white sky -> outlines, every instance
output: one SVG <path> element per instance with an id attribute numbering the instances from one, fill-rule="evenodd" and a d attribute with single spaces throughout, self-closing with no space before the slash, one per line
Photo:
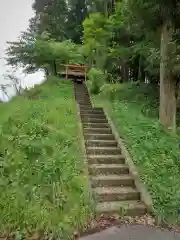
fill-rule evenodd
<path id="1" fill-rule="evenodd" d="M 17 38 L 20 34 L 20 32 L 26 30 L 28 26 L 28 20 L 33 16 L 33 12 L 31 6 L 33 2 L 33 0 L 0 0 L 0 54 L 0 84 L 4 83 L 5 81 L 2 75 L 8 70 L 7 66 L 5 66 L 5 62 L 2 58 L 5 56 L 6 42 L 16 40 Z M 33 74 L 32 74 L 25 76 L 19 73 L 18 72 L 18 77 L 22 77 L 23 85 L 28 86 L 32 86 L 37 83 L 41 82 L 43 78 L 43 76 L 41 72 Z"/>

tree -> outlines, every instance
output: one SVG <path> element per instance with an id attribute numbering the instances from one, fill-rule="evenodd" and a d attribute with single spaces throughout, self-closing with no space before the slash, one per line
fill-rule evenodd
<path id="1" fill-rule="evenodd" d="M 68 12 L 67 29 L 68 35 L 71 40 L 77 44 L 81 44 L 82 43 L 83 29 L 83 22 L 87 16 L 87 5 L 85 0 L 69 0 L 68 2 L 68 6 L 69 10 Z"/>
<path id="2" fill-rule="evenodd" d="M 58 41 L 63 41 L 69 39 L 78 44 L 82 43 L 82 32 L 83 28 L 82 24 L 87 15 L 87 5 L 85 0 L 67 0 L 69 1 L 61 0 L 48 0 L 42 1 L 36 0 L 33 6 L 36 12 L 36 16 L 38 16 L 39 20 L 38 29 L 39 27 L 39 34 L 43 33 L 44 31 L 49 33 L 50 38 L 55 40 Z"/>
<path id="3" fill-rule="evenodd" d="M 57 41 L 63 41 L 69 39 L 68 35 L 67 34 L 67 16 L 68 12 L 67 5 L 66 1 L 62 0 L 60 1 L 56 1 L 55 5 L 54 3 L 53 3 L 48 6 L 41 15 L 41 32 L 43 32 L 45 31 L 49 33 L 49 37 Z"/>
<path id="4" fill-rule="evenodd" d="M 108 53 L 108 42 L 110 38 L 109 33 L 107 29 L 106 23 L 106 18 L 100 13 L 92 13 L 94 14 L 90 14 L 89 18 L 86 19 L 83 24 L 84 26 L 84 40 L 83 42 L 85 46 L 87 56 L 88 56 L 89 61 L 92 65 L 94 64 L 100 69 L 104 71 L 105 69 L 106 62 Z"/>
<path id="5" fill-rule="evenodd" d="M 171 127 L 175 130 L 176 122 L 176 86 L 179 80 L 173 72 L 173 67 L 174 57 L 175 59 L 177 54 L 175 51 L 176 47 L 174 35 L 176 31 L 179 27 L 179 21 L 180 15 L 178 10 L 180 2 L 179 1 L 167 2 L 161 0 L 157 1 L 152 0 L 150 1 L 143 0 L 143 1 L 128 0 L 128 3 L 131 10 L 132 14 L 137 22 L 144 20 L 144 25 L 147 29 L 156 31 L 159 29 L 161 33 L 160 52 L 160 107 L 159 112 L 160 120 L 163 125 L 167 127 Z"/>
<path id="6" fill-rule="evenodd" d="M 91 15 L 84 21 L 84 42 L 88 57 L 91 63 L 95 64 L 99 68 L 98 62 L 103 63 L 102 59 L 98 61 L 99 54 L 105 59 L 106 64 L 102 64 L 101 69 L 106 68 L 109 73 L 115 75 L 117 71 L 121 73 L 122 79 L 131 80 L 135 81 L 140 80 L 144 82 L 146 77 L 151 84 L 160 84 L 160 98 L 159 117 L 162 124 L 166 127 L 170 127 L 175 129 L 176 123 L 176 103 L 179 87 L 179 75 L 180 69 L 178 61 L 179 57 L 179 40 L 178 42 L 180 24 L 179 26 L 180 13 L 178 11 L 180 3 L 178 0 L 167 3 L 161 0 L 157 1 L 152 0 L 150 1 L 144 0 L 140 1 L 132 0 L 128 0 L 116 1 L 116 4 L 112 1 L 90 0 L 88 10 L 92 12 L 98 12 L 97 15 Z M 110 35 L 110 40 L 106 41 L 102 33 L 104 29 L 109 37 Z M 99 25 L 103 17 L 106 23 L 103 27 Z M 101 14 L 99 19 L 95 19 L 98 14 Z M 102 48 L 102 52 L 98 51 Z"/>
<path id="7" fill-rule="evenodd" d="M 33 6 L 35 13 L 35 17 L 30 20 L 29 29 L 23 33 L 18 41 L 10 43 L 7 51 L 8 55 L 8 64 L 24 66 L 27 71 L 34 71 L 40 68 L 44 69 L 48 73 L 57 74 L 57 67 L 59 63 L 73 62 L 76 63 L 83 63 L 85 54 L 87 62 L 91 65 L 95 66 L 109 76 L 122 81 L 136 81 L 140 80 L 144 83 L 146 78 L 150 84 L 160 84 L 160 98 L 159 117 L 162 124 L 167 127 L 171 127 L 175 130 L 176 120 L 176 101 L 178 96 L 180 68 L 178 61 L 180 57 L 180 27 L 179 23 L 180 17 L 179 8 L 180 4 L 179 0 L 172 1 L 168 3 L 162 0 L 157 1 L 153 0 L 148 1 L 146 0 L 77 0 L 35 0 Z"/>
<path id="8" fill-rule="evenodd" d="M 15 74 L 8 73 L 4 75 L 4 79 L 8 81 L 10 83 L 6 84 L 6 87 L 10 87 L 14 89 L 15 91 L 15 95 L 19 95 L 21 94 L 23 90 L 22 83 L 21 79 L 14 75 Z M 5 94 L 5 91 L 4 92 Z"/>
<path id="9" fill-rule="evenodd" d="M 4 96 L 3 96 L 1 101 L 0 99 L 0 102 L 3 101 L 7 100 L 7 102 L 10 98 L 8 91 L 8 88 L 11 87 L 9 84 L 0 84 L 0 89 L 2 93 Z"/>
<path id="10" fill-rule="evenodd" d="M 32 7 L 36 12 L 37 13 L 41 13 L 45 10 L 43 9 L 49 5 L 47 4 L 50 4 L 54 1 L 50 0 L 35 0 L 32 6 Z"/>
<path id="11" fill-rule="evenodd" d="M 79 46 L 75 44 L 70 40 L 59 42 L 52 40 L 47 40 L 45 36 L 33 38 L 27 33 L 23 33 L 18 41 L 14 42 L 8 42 L 9 46 L 7 50 L 7 57 L 6 59 L 8 64 L 15 67 L 20 67 L 24 68 L 24 71 L 28 73 L 36 71 L 42 69 L 51 74 L 57 75 L 57 64 L 63 63 L 67 63 L 68 61 L 75 62 L 83 62 L 83 56 L 80 52 Z"/>
<path id="12" fill-rule="evenodd" d="M 103 14 L 107 17 L 114 13 L 115 9 L 115 0 L 89 0 L 88 3 L 89 7 L 89 11 L 92 12 L 98 12 Z"/>

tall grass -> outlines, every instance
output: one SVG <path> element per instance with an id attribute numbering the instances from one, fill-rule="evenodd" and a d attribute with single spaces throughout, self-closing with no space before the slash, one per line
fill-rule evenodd
<path id="1" fill-rule="evenodd" d="M 155 214 L 161 221 L 171 223 L 180 222 L 180 149 L 179 144 L 180 140 L 179 136 L 164 129 L 160 124 L 158 118 L 158 90 L 149 85 L 140 85 L 124 84 L 114 98 L 109 99 L 108 101 L 101 97 L 95 99 L 96 104 L 104 106 L 113 120 L 120 134 L 123 138 L 132 157 L 139 170 L 140 175 L 147 187 L 153 200 L 154 210 Z"/>
<path id="2" fill-rule="evenodd" d="M 51 78 L 44 84 L 36 87 L 22 96 L 17 97 L 10 102 L 0 105 L 1 116 L 0 121 L 0 209 L 1 216 L 0 221 L 1 231 L 6 231 L 24 234 L 35 230 L 41 230 L 45 233 L 60 238 L 67 239 L 73 230 L 83 226 L 86 218 L 90 213 L 90 200 L 88 195 L 87 182 L 87 178 L 84 172 L 84 164 L 81 155 L 80 142 L 79 144 L 75 101 L 74 103 L 71 83 Z"/>

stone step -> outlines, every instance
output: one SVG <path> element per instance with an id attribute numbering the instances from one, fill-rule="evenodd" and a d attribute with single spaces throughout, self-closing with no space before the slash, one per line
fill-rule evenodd
<path id="1" fill-rule="evenodd" d="M 88 92 L 82 92 L 76 91 L 75 94 L 75 96 L 80 97 L 85 96 L 89 97 L 89 96 Z"/>
<path id="2" fill-rule="evenodd" d="M 89 95 L 86 93 L 85 93 L 81 94 L 83 93 L 79 94 L 75 93 L 75 97 L 78 99 L 80 99 L 85 98 L 90 99 Z"/>
<path id="3" fill-rule="evenodd" d="M 83 126 L 89 128 L 109 128 L 109 123 L 94 123 L 88 122 L 90 123 L 83 123 Z"/>
<path id="4" fill-rule="evenodd" d="M 90 106 L 87 104 L 81 104 L 82 108 L 86 108 Z M 92 106 L 91 108 L 93 108 Z M 90 102 L 90 101 L 89 100 L 89 102 Z"/>
<path id="5" fill-rule="evenodd" d="M 128 174 L 126 175 L 105 175 L 93 176 L 91 179 L 91 183 L 92 187 L 107 187 L 130 186 L 134 186 L 134 181 L 132 177 Z"/>
<path id="6" fill-rule="evenodd" d="M 81 90 L 76 90 L 75 93 L 76 96 L 81 97 L 83 95 L 84 96 L 85 95 L 89 96 L 89 93 L 87 91 Z"/>
<path id="7" fill-rule="evenodd" d="M 83 98 L 79 99 L 81 98 L 76 98 L 76 101 L 81 102 L 85 102 L 83 101 L 90 102 L 90 99 L 85 97 Z"/>
<path id="8" fill-rule="evenodd" d="M 78 102 L 78 101 L 76 102 L 80 105 L 78 106 L 81 106 L 85 104 L 91 107 L 92 107 L 92 106 L 91 102 L 86 102 L 88 101 L 84 102 Z"/>
<path id="9" fill-rule="evenodd" d="M 90 101 L 90 100 L 89 96 L 84 95 L 80 97 L 79 97 L 75 95 L 76 100 L 80 101 L 78 100 L 84 100 L 85 99 L 89 101 Z"/>
<path id="10" fill-rule="evenodd" d="M 80 113 L 82 114 L 80 115 L 87 114 L 98 114 L 96 115 L 100 114 L 104 114 L 104 111 L 102 109 L 98 109 L 92 108 L 93 109 L 88 110 L 90 109 L 83 110 L 81 109 Z"/>
<path id="11" fill-rule="evenodd" d="M 93 108 L 91 104 L 88 104 L 90 103 L 92 102 L 88 101 L 89 103 L 84 103 L 81 104 L 81 108 L 88 108 L 92 109 Z"/>
<path id="12" fill-rule="evenodd" d="M 91 101 L 89 99 L 83 98 L 85 99 L 76 99 L 77 102 L 86 103 L 86 102 L 90 103 Z"/>
<path id="13" fill-rule="evenodd" d="M 75 87 L 76 93 L 80 93 L 79 94 L 86 92 L 88 93 L 88 92 L 87 88 L 83 85 L 79 86 L 77 86 Z"/>
<path id="14" fill-rule="evenodd" d="M 92 109 L 92 105 L 90 103 L 86 105 L 87 108 Z M 81 111 L 81 108 L 85 107 L 81 105 L 83 104 L 79 104 L 79 108 Z"/>
<path id="15" fill-rule="evenodd" d="M 90 110 L 92 108 L 92 104 L 90 103 L 87 104 L 87 105 Z M 78 103 L 79 107 L 79 110 L 81 110 L 82 106 L 82 104 Z M 80 113 L 80 112 L 79 111 L 79 113 Z M 83 122 L 83 121 L 82 120 L 82 122 Z"/>
<path id="16" fill-rule="evenodd" d="M 75 93 L 80 96 L 83 94 L 85 94 L 89 95 L 89 94 L 87 90 L 83 88 L 84 89 L 76 89 L 76 92 Z"/>
<path id="17" fill-rule="evenodd" d="M 82 105 L 81 104 L 80 111 L 88 110 L 88 111 L 93 109 L 93 107 L 89 105 L 84 106 Z"/>
<path id="18" fill-rule="evenodd" d="M 92 114 L 92 118 L 96 117 L 97 119 L 100 115 L 100 120 L 102 115 L 103 116 L 106 117 L 106 114 L 105 116 L 104 111 L 100 110 L 97 109 L 97 110 L 92 107 L 91 111 L 90 109 L 89 111 L 88 109 L 84 111 L 82 109 L 81 114 L 83 116 L 91 116 Z"/>
<path id="19" fill-rule="evenodd" d="M 92 133 L 94 134 L 90 133 L 86 133 L 88 134 L 84 133 L 84 136 L 85 140 L 114 140 L 115 139 L 113 135 L 114 134 L 96 134 Z"/>
<path id="20" fill-rule="evenodd" d="M 81 107 L 85 109 L 89 107 L 89 105 L 85 104 L 83 105 L 82 103 Z M 92 106 L 91 109 L 93 108 Z"/>
<path id="21" fill-rule="evenodd" d="M 88 155 L 88 160 L 89 164 L 125 164 L 125 160 L 123 156 L 121 155 Z"/>
<path id="22" fill-rule="evenodd" d="M 84 104 L 86 103 L 90 103 L 92 102 L 88 99 L 76 99 L 77 102 L 80 103 Z"/>
<path id="23" fill-rule="evenodd" d="M 91 119 L 95 119 L 93 118 L 98 119 L 106 119 L 106 118 L 105 114 L 81 114 L 81 118 L 84 120 Z"/>
<path id="24" fill-rule="evenodd" d="M 96 115 L 98 117 L 100 115 L 101 115 L 105 116 L 104 111 L 101 109 L 96 109 L 92 108 L 94 109 L 90 110 L 81 111 L 81 115 Z"/>
<path id="25" fill-rule="evenodd" d="M 96 207 L 96 210 L 97 214 L 103 214 L 108 216 L 111 215 L 119 213 L 120 215 L 125 216 L 138 216 L 145 215 L 147 212 L 145 205 L 139 201 L 119 201 L 115 202 L 115 201 L 113 202 L 106 202 L 98 203 Z"/>
<path id="26" fill-rule="evenodd" d="M 77 100 L 77 104 L 78 103 L 81 105 L 87 105 L 91 104 L 91 101 L 85 99 L 83 100 Z"/>
<path id="27" fill-rule="evenodd" d="M 92 175 L 97 175 L 102 174 L 106 175 L 110 174 L 108 175 L 121 174 L 127 174 L 129 173 L 129 169 L 128 169 L 127 165 L 123 164 L 93 164 L 89 166 L 89 173 Z"/>
<path id="28" fill-rule="evenodd" d="M 100 133 L 105 134 L 111 134 L 112 132 L 111 128 L 84 128 L 83 133 L 84 131 L 84 134 L 94 133 L 95 134 L 102 134 Z"/>
<path id="29" fill-rule="evenodd" d="M 80 99 L 80 98 L 84 98 L 85 97 L 89 99 L 90 98 L 88 94 L 89 93 L 84 93 L 78 94 L 80 93 L 75 93 L 75 96 Z"/>
<path id="30" fill-rule="evenodd" d="M 86 102 L 80 103 L 82 102 L 76 102 L 78 103 L 80 108 L 81 108 L 81 106 L 85 104 L 89 106 L 91 109 L 92 107 L 92 106 L 91 102 Z"/>
<path id="31" fill-rule="evenodd" d="M 87 155 L 114 155 L 119 154 L 117 155 L 121 154 L 121 149 L 117 147 L 87 147 L 86 151 L 87 153 Z"/>
<path id="32" fill-rule="evenodd" d="M 97 187 L 93 189 L 93 192 L 97 201 L 100 202 L 108 202 L 115 201 L 132 200 L 139 200 L 140 198 L 140 193 L 135 189 L 131 187 Z"/>
<path id="33" fill-rule="evenodd" d="M 89 99 L 89 94 L 86 92 L 82 93 L 81 91 L 81 93 L 77 92 L 76 91 L 75 96 L 79 98 L 84 97 L 88 97 Z"/>
<path id="34" fill-rule="evenodd" d="M 88 96 L 89 98 L 89 93 L 88 92 L 83 90 L 84 91 L 80 91 L 76 90 L 75 95 L 79 97 L 84 96 Z"/>
<path id="35" fill-rule="evenodd" d="M 96 111 L 100 111 L 104 109 L 97 107 L 93 107 L 92 109 Z"/>
<path id="36" fill-rule="evenodd" d="M 87 120 L 85 119 L 81 122 L 86 123 L 95 123 L 99 124 L 104 123 L 108 123 L 108 120 L 106 118 L 102 119 L 94 118 L 90 118 Z"/>
<path id="37" fill-rule="evenodd" d="M 114 140 L 87 140 L 86 142 L 85 140 L 85 145 L 88 147 L 117 147 L 117 142 Z"/>

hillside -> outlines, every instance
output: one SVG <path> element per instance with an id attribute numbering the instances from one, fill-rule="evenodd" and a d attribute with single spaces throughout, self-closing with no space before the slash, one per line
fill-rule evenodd
<path id="1" fill-rule="evenodd" d="M 0 149 L 1 174 L 0 193 L 0 208 L 1 216 L 0 220 L 1 232 L 13 232 L 15 228 L 17 236 L 21 235 L 28 231 L 39 230 L 43 229 L 44 233 L 65 238 L 66 234 L 69 236 L 75 228 L 79 228 L 84 224 L 85 218 L 89 213 L 89 202 L 86 177 L 84 173 L 84 165 L 82 159 L 78 135 L 78 128 L 76 114 L 76 106 L 73 97 L 72 83 L 52 78 L 43 84 L 34 88 L 23 96 L 16 97 L 11 102 L 0 105 L 1 116 L 0 121 L 0 136 L 1 140 Z"/>
<path id="2" fill-rule="evenodd" d="M 139 171 L 141 178 L 146 185 L 152 198 L 155 216 L 160 222 L 173 223 L 179 221 L 180 184 L 180 166 L 179 157 L 180 153 L 179 144 L 179 136 L 163 128 L 158 119 L 158 89 L 156 89 L 150 85 L 142 84 L 129 84 L 125 84 L 117 85 L 105 87 L 103 92 L 98 96 L 94 96 L 94 102 L 96 106 L 103 106 L 106 110 L 113 120 L 120 135 L 124 140 L 129 151 Z"/>
<path id="3" fill-rule="evenodd" d="M 26 30 L 20 33 L 19 37 L 14 41 L 7 42 L 6 55 L 6 63 L 14 69 L 22 67 L 27 74 L 41 70 L 48 76 L 61 76 L 71 69 L 72 65 L 76 65 L 74 72 L 79 72 L 78 68 L 86 68 L 89 89 L 92 93 L 97 95 L 95 102 L 103 106 L 112 118 L 132 157 L 141 177 L 148 189 L 153 201 L 154 212 L 159 221 L 169 223 L 180 222 L 180 163 L 179 132 L 180 66 L 179 62 L 180 56 L 180 2 L 176 1 L 124 0 L 119 1 L 111 0 L 32 0 L 32 7 L 34 14 L 30 19 Z M 37 228 L 44 228 L 57 234 L 65 236 L 67 232 L 71 233 L 71 228 L 76 229 L 90 212 L 90 205 L 85 193 L 88 192 L 83 165 L 80 155 L 80 151 L 78 139 L 78 121 L 75 114 L 76 108 L 73 101 L 71 84 L 50 79 L 46 83 L 20 97 L 15 98 L 11 103 L 1 105 L 1 140 L 2 177 L 0 205 L 2 226 L 14 229 Z M 118 171 L 122 173 L 130 173 L 120 147 L 118 145 L 103 109 L 99 109 L 91 105 L 87 89 L 79 88 L 76 93 L 80 103 L 79 107 L 85 139 L 87 157 L 94 155 L 98 155 L 98 161 L 89 166 L 91 173 L 98 172 L 101 179 L 103 171 L 111 175 L 117 175 Z M 100 203 L 105 199 L 105 204 L 99 204 L 100 214 L 104 213 L 104 209 L 109 212 L 116 213 L 120 211 L 119 203 L 109 204 L 109 200 L 129 199 L 139 201 L 142 195 L 139 190 L 133 188 L 133 182 L 123 190 L 124 175 L 118 184 L 117 189 L 112 186 L 112 192 L 108 191 L 109 185 L 104 184 L 94 191 L 97 195 Z M 103 166 L 101 158 L 112 159 L 112 154 L 115 165 L 110 161 L 106 161 L 111 166 Z M 112 184 L 117 185 L 117 176 L 109 177 L 114 179 Z M 17 86 L 21 83 L 16 79 Z M 104 181 L 108 181 L 106 176 Z"/>

